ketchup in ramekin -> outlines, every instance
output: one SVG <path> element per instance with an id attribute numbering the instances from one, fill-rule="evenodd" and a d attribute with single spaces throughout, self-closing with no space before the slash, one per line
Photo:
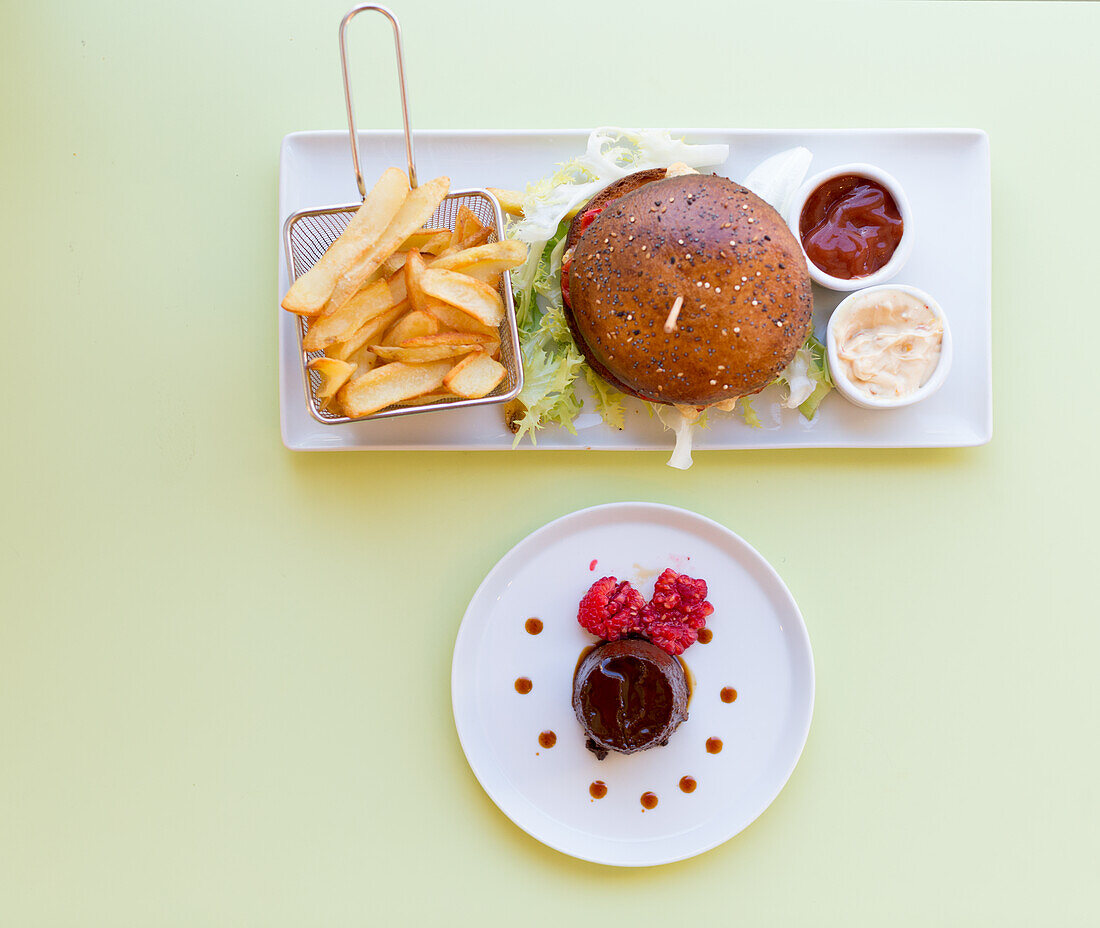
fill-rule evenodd
<path id="1" fill-rule="evenodd" d="M 904 232 L 904 223 L 898 203 L 887 188 L 875 180 L 856 174 L 843 174 L 827 179 L 809 193 L 799 216 L 798 230 L 807 258 L 825 274 L 843 280 L 853 280 L 870 276 L 888 264 L 901 242 Z"/>

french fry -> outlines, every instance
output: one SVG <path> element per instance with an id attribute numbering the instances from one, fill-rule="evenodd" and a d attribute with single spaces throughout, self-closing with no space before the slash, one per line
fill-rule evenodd
<path id="1" fill-rule="evenodd" d="M 443 327 L 460 332 L 480 334 L 493 338 L 498 336 L 498 330 L 494 327 L 487 326 L 461 310 L 441 301 L 429 298 L 429 303 L 426 311 L 439 321 Z"/>
<path id="2" fill-rule="evenodd" d="M 466 221 L 463 230 L 464 233 L 463 238 L 469 238 L 470 236 L 479 234 L 483 229 L 488 228 L 469 207 L 464 206 L 460 208 L 460 215 L 464 213 Z"/>
<path id="3" fill-rule="evenodd" d="M 282 308 L 299 315 L 313 316 L 320 312 L 330 298 L 340 276 L 347 268 L 373 249 L 399 211 L 409 194 L 409 182 L 404 172 L 394 167 L 385 171 L 342 234 L 333 242 L 313 267 L 295 280 L 282 301 Z"/>
<path id="4" fill-rule="evenodd" d="M 401 343 L 403 347 L 411 348 L 430 347 L 445 345 L 466 345 L 473 349 L 482 348 L 498 340 L 495 334 L 491 336 L 472 333 L 446 332 L 432 335 L 420 336 L 408 339 Z"/>
<path id="5" fill-rule="evenodd" d="M 371 370 L 378 366 L 379 360 L 378 356 L 371 351 L 369 345 L 363 345 L 349 356 L 347 361 L 355 366 L 355 370 L 351 377 L 358 376 Z"/>
<path id="6" fill-rule="evenodd" d="M 411 347 L 376 345 L 372 345 L 370 350 L 384 361 L 393 362 L 421 363 L 440 360 L 446 358 L 458 358 L 475 351 L 479 351 L 481 346 L 472 344 L 456 344 L 419 347 Z"/>
<path id="7" fill-rule="evenodd" d="M 383 365 L 353 379 L 342 387 L 337 396 L 337 401 L 347 416 L 355 418 L 368 415 L 392 405 L 424 394 L 439 388 L 454 363 L 449 359 L 421 364 L 410 364 L 394 362 Z"/>
<path id="8" fill-rule="evenodd" d="M 326 356 L 344 360 L 351 360 L 352 356 L 363 346 L 380 340 L 384 332 L 390 328 L 408 309 L 408 302 L 403 302 L 380 315 L 371 319 L 345 339 L 331 344 L 324 349 Z"/>
<path id="9" fill-rule="evenodd" d="M 421 229 L 421 230 L 410 235 L 399 247 L 396 251 L 404 253 L 412 249 L 423 251 L 429 245 L 443 237 L 449 245 L 451 230 L 440 227 Z"/>
<path id="10" fill-rule="evenodd" d="M 436 234 L 427 240 L 418 250 L 425 254 L 437 255 L 441 253 L 449 246 L 451 235 L 450 230 L 445 230 Z"/>
<path id="11" fill-rule="evenodd" d="M 435 391 L 402 401 L 401 405 L 417 406 L 437 403 L 443 400 L 456 399 L 462 398 L 453 393 L 442 391 Z"/>
<path id="12" fill-rule="evenodd" d="M 489 238 L 493 231 L 492 227 L 483 226 L 477 231 L 472 233 L 465 238 L 461 244 L 462 249 L 467 249 L 481 246 L 487 243 Z"/>
<path id="13" fill-rule="evenodd" d="M 387 277 L 401 270 L 404 266 L 406 259 L 406 254 L 402 252 L 396 252 L 385 260 L 380 267 L 380 271 Z"/>
<path id="14" fill-rule="evenodd" d="M 414 310 L 422 312 L 427 311 L 430 299 L 422 290 L 420 279 L 426 267 L 426 263 L 418 251 L 409 251 L 404 268 L 406 289 L 410 303 Z"/>
<path id="15" fill-rule="evenodd" d="M 478 232 L 481 227 L 475 214 L 465 205 L 461 205 L 457 213 L 450 243 L 451 247 L 458 248 L 465 247 L 462 243 L 469 235 Z"/>
<path id="16" fill-rule="evenodd" d="M 487 189 L 499 202 L 503 211 L 511 215 L 522 217 L 523 213 L 522 203 L 524 196 L 523 192 L 516 190 L 488 187 Z"/>
<path id="17" fill-rule="evenodd" d="M 449 189 L 450 178 L 443 176 L 427 182 L 411 191 L 375 245 L 342 272 L 322 310 L 322 314 L 329 315 L 348 302 L 362 284 L 409 236 L 418 231 L 433 213 Z"/>
<path id="18" fill-rule="evenodd" d="M 449 247 L 445 252 L 449 254 L 484 244 L 492 232 L 492 227 L 483 225 L 470 208 L 464 205 L 459 208 Z"/>
<path id="19" fill-rule="evenodd" d="M 323 350 L 334 343 L 345 339 L 368 322 L 382 315 L 406 299 L 405 276 L 400 272 L 386 280 L 377 281 L 355 295 L 337 311 L 329 315 L 318 317 L 312 320 L 303 341 L 303 348 L 307 351 Z"/>
<path id="20" fill-rule="evenodd" d="M 421 287 L 425 293 L 457 308 L 467 313 L 487 326 L 494 327 L 499 325 L 504 315 L 503 302 L 499 293 L 486 284 L 450 270 L 439 270 L 433 267 L 425 271 L 420 278 Z"/>
<path id="21" fill-rule="evenodd" d="M 506 261 L 483 261 L 462 267 L 459 272 L 487 284 L 495 290 L 499 289 L 501 274 L 506 270 L 510 270 L 512 266 Z"/>
<path id="22" fill-rule="evenodd" d="M 467 356 L 453 367 L 443 379 L 443 386 L 457 395 L 468 398 L 477 398 L 487 396 L 506 376 L 506 369 L 484 352 L 475 352 Z"/>
<path id="23" fill-rule="evenodd" d="M 333 397 L 336 393 L 348 380 L 356 370 L 356 364 L 336 359 L 325 357 L 319 357 L 311 360 L 308 365 L 309 369 L 318 372 L 321 378 L 321 384 L 316 393 L 318 398 L 326 401 Z"/>
<path id="24" fill-rule="evenodd" d="M 436 270 L 451 270 L 465 272 L 466 268 L 485 263 L 499 264 L 500 270 L 506 270 L 519 266 L 527 259 L 527 245 L 511 238 L 496 242 L 477 246 L 435 258 L 429 266 Z"/>
<path id="25" fill-rule="evenodd" d="M 387 346 L 398 346 L 407 340 L 420 336 L 432 335 L 438 333 L 441 328 L 439 320 L 428 312 L 417 310 L 413 310 L 403 315 L 386 333 L 380 344 Z"/>
<path id="26" fill-rule="evenodd" d="M 506 427 L 514 434 L 518 433 L 521 421 L 527 413 L 527 407 L 516 398 L 504 404 L 503 409 Z"/>

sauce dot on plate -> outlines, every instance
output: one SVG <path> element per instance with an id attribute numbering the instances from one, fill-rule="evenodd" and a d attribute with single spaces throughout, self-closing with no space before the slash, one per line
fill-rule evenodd
<path id="1" fill-rule="evenodd" d="M 713 637 L 713 631 L 708 628 L 702 628 L 698 634 L 698 639 L 699 643 L 706 644 L 710 643 Z"/>
<path id="2" fill-rule="evenodd" d="M 737 698 L 737 690 L 732 687 L 724 687 L 721 691 L 720 695 L 721 699 L 724 703 L 733 703 Z"/>
<path id="3" fill-rule="evenodd" d="M 538 740 L 541 747 L 548 749 L 553 747 L 556 743 L 556 734 L 552 731 L 548 730 L 540 733 Z"/>
<path id="4" fill-rule="evenodd" d="M 592 798 L 597 800 L 604 798 L 607 794 L 607 784 L 600 780 L 597 780 L 590 784 L 589 791 Z"/>
<path id="5" fill-rule="evenodd" d="M 532 635 L 538 635 L 542 631 L 544 626 L 542 620 L 536 617 L 529 617 L 525 623 L 525 628 L 528 633 Z"/>
<path id="6" fill-rule="evenodd" d="M 706 749 L 709 754 L 718 754 L 723 748 L 723 742 L 718 737 L 712 737 L 707 739 L 706 744 Z"/>
<path id="7" fill-rule="evenodd" d="M 516 692 L 524 695 L 530 693 L 533 685 L 531 679 L 524 677 L 516 678 L 515 684 L 514 684 Z"/>
<path id="8" fill-rule="evenodd" d="M 657 806 L 658 802 L 658 798 L 656 794 L 650 791 L 641 794 L 640 801 L 644 809 L 651 810 Z"/>
<path id="9" fill-rule="evenodd" d="M 692 793 L 696 788 L 697 782 L 692 776 L 683 776 L 679 782 L 679 786 L 682 792 L 687 793 Z"/>

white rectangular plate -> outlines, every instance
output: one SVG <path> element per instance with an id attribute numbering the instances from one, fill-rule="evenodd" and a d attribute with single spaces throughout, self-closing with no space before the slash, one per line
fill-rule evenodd
<path id="1" fill-rule="evenodd" d="M 905 188 L 914 212 L 915 245 L 911 258 L 895 282 L 916 286 L 934 295 L 949 316 L 954 342 L 954 362 L 946 383 L 936 395 L 914 406 L 890 411 L 857 409 L 834 391 L 824 400 L 814 422 L 806 422 L 797 411 L 780 408 L 775 387 L 753 400 L 764 427 L 751 429 L 737 414 L 711 414 L 709 428 L 696 430 L 695 449 L 843 447 L 940 447 L 980 445 L 992 436 L 991 319 L 991 202 L 989 146 L 986 134 L 975 130 L 753 130 L 697 129 L 673 131 L 696 143 L 729 143 L 731 157 L 714 171 L 739 181 L 763 158 L 801 144 L 814 153 L 811 174 L 845 162 L 870 162 L 893 174 Z M 284 443 L 290 450 L 414 449 L 511 449 L 514 443 L 499 406 L 429 412 L 400 418 L 335 425 L 321 425 L 308 415 L 294 316 L 278 310 L 281 429 Z M 516 189 L 551 172 L 554 165 L 583 152 L 588 131 L 447 131 L 416 132 L 417 173 L 425 179 L 447 173 L 456 188 L 492 186 Z M 289 287 L 280 229 L 288 216 L 296 210 L 358 202 L 346 132 L 326 131 L 290 134 L 282 142 L 279 178 L 279 296 Z M 629 400 L 625 429 L 612 430 L 592 411 L 578 416 L 576 436 L 558 427 L 538 433 L 538 449 L 671 449 L 674 439 L 641 404 Z M 369 181 L 391 165 L 404 166 L 403 136 L 388 132 L 362 132 L 363 174 Z M 828 316 L 842 295 L 815 287 L 815 328 L 821 337 Z M 519 448 L 533 447 L 526 437 Z"/>

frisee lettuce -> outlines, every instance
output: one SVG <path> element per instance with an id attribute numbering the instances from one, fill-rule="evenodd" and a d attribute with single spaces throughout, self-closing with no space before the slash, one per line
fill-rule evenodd
<path id="1" fill-rule="evenodd" d="M 814 417 L 822 399 L 834 387 L 828 366 L 825 348 L 811 330 L 804 345 L 796 353 L 794 358 L 780 374 L 776 381 L 787 388 L 787 395 L 781 402 L 786 408 L 798 408 L 807 421 Z"/>
<path id="2" fill-rule="evenodd" d="M 576 379 L 584 365 L 582 357 L 573 345 L 563 346 L 558 350 L 542 348 L 533 338 L 520 343 L 524 375 L 524 385 L 517 399 L 523 408 L 522 414 L 515 419 L 513 425 L 516 431 L 515 445 L 526 435 L 530 433 L 533 443 L 537 443 L 535 432 L 549 425 L 558 425 L 575 434 L 573 421 L 583 408 L 583 403 L 576 395 L 574 387 Z"/>
<path id="3" fill-rule="evenodd" d="M 514 273 L 513 284 L 525 382 L 517 399 L 524 412 L 514 420 L 515 445 L 527 434 L 537 444 L 536 432 L 548 425 L 558 425 L 576 434 L 573 421 L 583 407 L 583 401 L 576 395 L 575 383 L 585 364 L 571 337 L 562 310 L 560 290 L 560 254 L 568 229 L 568 223 L 563 222 L 537 254 L 532 250 L 526 263 Z"/>
<path id="4" fill-rule="evenodd" d="M 739 398 L 738 403 L 743 420 L 749 427 L 756 428 L 761 428 L 762 424 L 749 396 Z"/>
<path id="5" fill-rule="evenodd" d="M 792 199 L 804 180 L 812 160 L 812 153 L 804 147 L 796 147 L 773 155 L 755 167 L 744 180 L 744 185 L 762 199 L 769 203 L 786 220 Z"/>
<path id="6" fill-rule="evenodd" d="M 586 363 L 583 367 L 583 374 L 592 392 L 596 410 L 607 426 L 620 430 L 624 429 L 625 419 L 624 395 L 596 374 Z"/>

